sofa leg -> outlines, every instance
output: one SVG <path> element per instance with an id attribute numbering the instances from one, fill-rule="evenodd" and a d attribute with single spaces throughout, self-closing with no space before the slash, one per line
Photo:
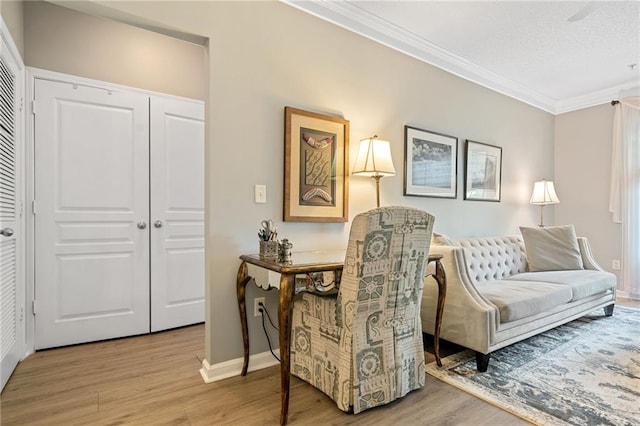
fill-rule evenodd
<path id="1" fill-rule="evenodd" d="M 616 305 L 612 304 L 605 307 L 604 306 L 604 310 L 605 316 L 609 317 L 613 315 L 614 307 Z"/>
<path id="2" fill-rule="evenodd" d="M 490 354 L 484 354 L 479 352 L 475 352 L 477 369 L 480 372 L 486 372 L 487 370 L 490 358 Z"/>

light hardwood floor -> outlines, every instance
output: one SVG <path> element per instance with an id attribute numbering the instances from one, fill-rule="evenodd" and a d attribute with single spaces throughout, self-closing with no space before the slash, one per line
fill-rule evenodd
<path id="1" fill-rule="evenodd" d="M 280 400 L 279 368 L 273 367 L 206 385 L 199 374 L 204 352 L 204 325 L 198 325 L 154 334 L 37 352 L 20 363 L 1 395 L 0 425 L 103 425 L 124 424 L 147 425 L 277 425 L 279 420 Z M 290 396 L 289 425 L 343 425 L 350 424 L 373 425 L 518 425 L 527 423 L 514 416 L 427 375 L 426 386 L 389 405 L 366 411 L 355 416 L 341 412 L 329 398 L 293 376 Z M 640 302 L 621 299 L 619 305 L 640 307 Z M 426 352 L 427 362 L 434 361 L 433 354 Z"/>

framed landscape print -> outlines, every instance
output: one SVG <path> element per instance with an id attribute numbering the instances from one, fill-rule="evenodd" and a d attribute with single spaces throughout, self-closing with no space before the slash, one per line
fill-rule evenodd
<path id="1" fill-rule="evenodd" d="M 349 121 L 336 117 L 305 111 L 290 107 L 285 107 L 285 150 L 284 173 L 284 221 L 295 222 L 346 222 L 348 218 L 348 153 Z"/>
<path id="2" fill-rule="evenodd" d="M 465 200 L 491 201 L 495 201 L 499 202 L 501 198 L 501 178 L 502 148 L 495 146 L 478 142 L 467 140 L 466 146 L 465 163 Z"/>
<path id="3" fill-rule="evenodd" d="M 457 149 L 458 139 L 451 136 L 407 126 L 405 126 L 405 156 L 404 195 L 449 198 L 457 198 Z"/>

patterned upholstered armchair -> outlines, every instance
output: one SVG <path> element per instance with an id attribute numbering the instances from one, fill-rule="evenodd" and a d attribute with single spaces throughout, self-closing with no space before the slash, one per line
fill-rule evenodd
<path id="1" fill-rule="evenodd" d="M 341 410 L 355 413 L 390 402 L 425 384 L 425 366 L 420 314 L 420 305 L 434 219 L 432 215 L 420 210 L 404 207 L 383 207 L 357 215 L 352 223 L 343 273 L 338 293 L 332 297 L 303 292 L 296 297 L 293 308 L 292 329 L 291 372 L 325 393 L 333 399 Z"/>

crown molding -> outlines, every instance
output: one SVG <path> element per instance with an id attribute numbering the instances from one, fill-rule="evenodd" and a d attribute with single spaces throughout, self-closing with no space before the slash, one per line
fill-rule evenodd
<path id="1" fill-rule="evenodd" d="M 616 96 L 621 89 L 637 83 L 628 83 L 608 89 L 571 98 L 558 100 L 539 93 L 478 65 L 423 39 L 408 31 L 367 12 L 346 1 L 338 0 L 279 0 L 283 3 L 327 21 L 424 62 L 433 65 L 450 73 L 555 115 L 608 102 Z"/>
<path id="2" fill-rule="evenodd" d="M 622 96 L 623 92 L 640 87 L 640 82 L 631 82 L 618 85 L 605 89 L 583 95 L 576 97 L 564 99 L 557 102 L 555 114 L 561 114 L 584 108 L 590 107 L 607 103 Z"/>

